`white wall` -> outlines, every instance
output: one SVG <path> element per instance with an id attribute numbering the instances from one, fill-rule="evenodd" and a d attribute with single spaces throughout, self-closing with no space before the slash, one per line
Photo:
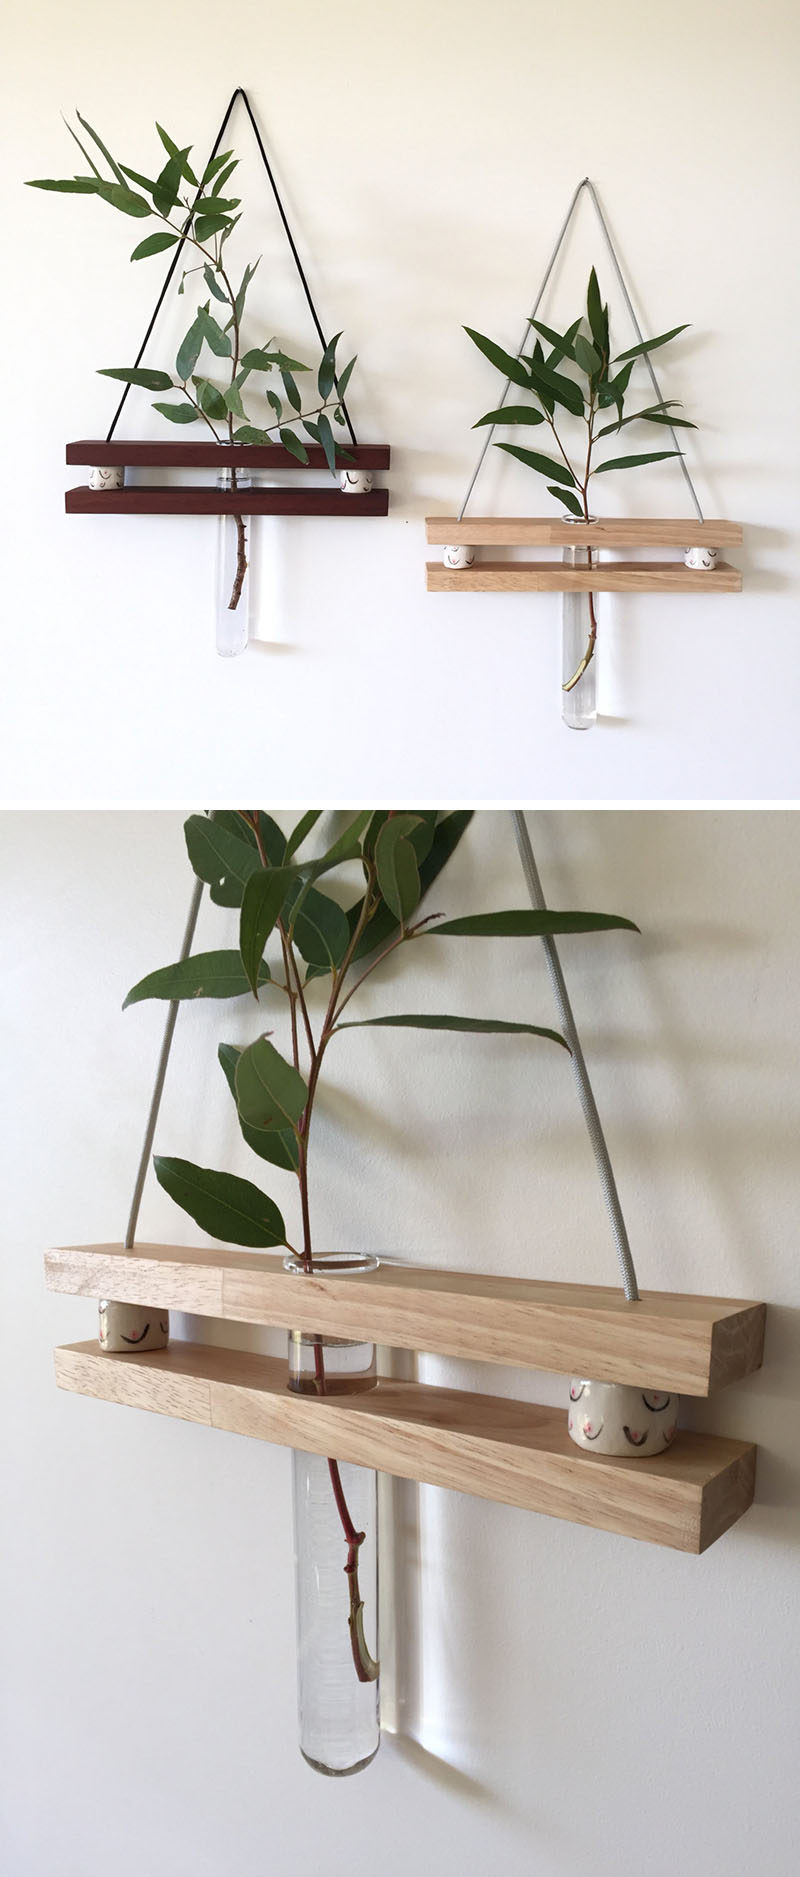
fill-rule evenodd
<path id="1" fill-rule="evenodd" d="M 50 1346 L 94 1333 L 92 1305 L 44 1293 L 42 1247 L 121 1236 L 163 1017 L 155 1004 L 119 1012 L 127 987 L 176 952 L 190 883 L 177 814 L 7 815 L 0 820 L 0 861 L 10 912 L 2 938 L 3 1044 L 11 1091 L 2 1125 L 6 1303 L 0 1423 L 7 1444 L 1 1569 L 4 1877 L 204 1877 L 366 1872 L 567 1877 L 765 1870 L 794 1877 L 796 1760 L 798 1472 L 796 1454 L 798 1133 L 797 820 L 787 813 L 567 814 L 530 817 L 550 900 L 628 913 L 643 931 L 563 943 L 563 956 L 610 1140 L 643 1284 L 768 1299 L 770 1323 L 764 1372 L 687 1413 L 690 1421 L 761 1443 L 756 1507 L 701 1560 L 432 1489 L 388 1488 L 386 1578 L 396 1583 L 396 1646 L 386 1649 L 385 1711 L 392 1728 L 372 1769 L 354 1781 L 324 1782 L 305 1767 L 295 1748 L 289 1457 L 263 1444 L 56 1393 Z M 427 1038 L 377 1031 L 341 1038 L 321 1112 L 313 1187 L 319 1247 L 386 1248 L 453 1267 L 615 1281 L 613 1254 L 566 1058 L 536 1040 Z M 363 1010 L 429 1008 L 552 1020 L 543 956 L 537 944 L 445 943 L 414 951 Z M 218 1040 L 252 1035 L 259 1020 L 244 1006 L 195 1005 L 182 1011 L 157 1145 L 253 1176 L 214 1057 Z M 435 893 L 441 911 L 526 903 L 507 817 L 480 814 Z M 556 1400 L 558 1378 L 425 1360 L 421 1373 Z M 141 1236 L 192 1243 L 197 1231 L 150 1181 Z M 235 917 L 206 908 L 199 945 L 232 940 Z M 275 1172 L 271 1189 L 295 1222 L 289 1181 Z"/>
<path id="2" fill-rule="evenodd" d="M 800 796 L 798 752 L 796 399 L 793 392 L 798 301 L 794 243 L 798 13 L 791 0 L 734 0 L 723 10 L 682 0 L 657 13 L 635 0 L 576 0 L 567 17 L 531 0 L 497 0 L 492 7 L 413 0 L 398 8 L 301 0 L 283 8 L 244 0 L 225 18 L 206 0 L 140 0 L 132 17 L 103 1 L 8 0 L 4 248 L 13 261 L 5 298 L 6 646 L 0 796 L 15 802 L 232 800 L 272 792 L 342 801 L 364 792 L 429 799 L 779 799 Z M 202 148 L 210 143 L 231 89 L 246 84 L 266 134 L 326 327 L 342 327 L 361 359 L 351 403 L 364 440 L 390 440 L 394 453 L 390 520 L 261 523 L 262 643 L 226 667 L 214 655 L 210 614 L 213 521 L 154 517 L 132 522 L 62 516 L 65 439 L 105 433 L 114 394 L 96 367 L 130 362 L 160 282 L 160 261 L 128 266 L 137 228 L 97 203 L 31 194 L 15 179 L 70 172 L 72 147 L 58 115 L 77 104 L 136 168 L 150 165 L 156 116 Z M 498 381 L 460 331 L 467 322 L 514 345 L 575 182 L 588 171 L 599 187 L 648 332 L 690 319 L 693 331 L 663 356 L 664 395 L 681 397 L 701 428 L 689 435 L 692 467 L 706 512 L 746 523 L 743 596 L 628 596 L 607 606 L 601 651 L 603 728 L 585 738 L 560 726 L 558 596 L 426 596 L 423 515 L 454 511 L 476 454 L 471 424 L 494 401 Z M 300 347 L 309 333 L 240 120 L 251 234 L 241 252 L 266 251 L 253 306 Z M 670 463 L 602 490 L 611 512 L 689 514 L 682 478 Z M 586 202 L 543 316 L 568 319 L 603 246 Z M 476 512 L 543 512 L 540 481 L 494 452 Z M 167 433 L 140 393 L 126 434 Z M 171 357 L 181 302 L 172 302 L 152 358 Z M 631 338 L 612 291 L 620 348 Z"/>

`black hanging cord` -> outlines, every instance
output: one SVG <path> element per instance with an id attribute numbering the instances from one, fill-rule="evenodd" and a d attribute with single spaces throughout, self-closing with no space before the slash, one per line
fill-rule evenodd
<path id="1" fill-rule="evenodd" d="M 272 191 L 318 337 L 324 351 L 327 342 L 313 300 L 308 281 L 288 221 L 267 154 L 249 99 L 243 88 L 237 87 L 232 95 L 202 174 L 218 152 L 237 99 L 241 98 L 247 112 Z M 174 251 L 155 306 L 135 360 L 134 369 L 138 368 L 145 352 L 185 244 L 191 220 L 191 215 L 180 240 Z M 126 383 L 106 436 L 106 441 L 111 441 L 131 387 Z M 357 447 L 357 438 L 344 401 L 340 399 L 340 405 L 353 446 Z M 201 184 L 195 202 L 203 194 Z"/>

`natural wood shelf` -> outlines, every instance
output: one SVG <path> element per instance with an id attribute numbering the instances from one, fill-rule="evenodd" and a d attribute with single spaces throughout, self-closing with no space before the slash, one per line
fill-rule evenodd
<path id="1" fill-rule="evenodd" d="M 388 1264 L 362 1276 L 300 1275 L 285 1271 L 280 1255 L 231 1249 L 144 1245 L 130 1251 L 117 1244 L 50 1249 L 45 1258 L 47 1285 L 53 1291 L 150 1305 L 197 1314 L 375 1341 L 384 1345 L 635 1384 L 700 1397 L 761 1367 L 766 1305 L 745 1301 L 646 1291 L 637 1304 L 627 1303 L 621 1290 Z"/>
<path id="2" fill-rule="evenodd" d="M 91 1341 L 55 1350 L 56 1381 L 66 1390 L 329 1456 L 401 1477 L 452 1489 L 692 1553 L 702 1552 L 743 1515 L 753 1500 L 756 1449 L 748 1443 L 710 1435 L 679 1433 L 671 1449 L 653 1459 L 618 1459 L 579 1451 L 568 1436 L 565 1410 L 383 1378 L 373 1391 L 324 1399 L 288 1390 L 286 1362 L 245 1352 L 181 1343 L 147 1354 L 109 1355 Z"/>
<path id="3" fill-rule="evenodd" d="M 588 524 L 558 518 L 498 517 L 458 518 L 446 516 L 426 518 L 426 538 L 430 545 L 517 546 L 580 545 L 613 546 L 674 546 L 683 548 L 706 544 L 716 547 L 740 545 L 743 537 L 742 525 L 720 519 L 703 521 L 675 519 L 617 518 L 598 519 Z"/>
<path id="4" fill-rule="evenodd" d="M 309 461 L 306 467 L 280 444 L 264 445 L 218 443 L 186 441 L 111 440 L 93 439 L 73 441 L 66 445 L 66 463 L 71 464 L 108 467 L 114 466 L 181 467 L 241 466 L 300 471 L 327 467 L 323 449 L 309 441 L 306 445 Z M 390 466 L 390 447 L 385 445 L 354 446 L 344 439 L 341 443 L 350 460 L 341 466 L 373 470 L 386 469 Z"/>
<path id="5" fill-rule="evenodd" d="M 594 567 L 570 567 L 559 563 L 537 562 L 477 562 L 470 568 L 452 569 L 440 563 L 427 563 L 427 590 L 433 592 L 485 592 L 584 591 L 613 593 L 632 592 L 739 592 L 742 585 L 741 572 L 722 560 L 710 570 L 688 568 L 681 562 L 654 563 L 602 562 Z"/>
<path id="6" fill-rule="evenodd" d="M 289 516 L 382 516 L 388 513 L 389 494 L 387 490 L 374 490 L 365 494 L 346 494 L 333 484 L 328 488 L 263 488 L 223 491 L 212 487 L 146 486 L 127 487 L 116 490 L 97 490 L 81 485 L 65 492 L 65 509 L 68 514 L 184 514 L 265 514 Z"/>

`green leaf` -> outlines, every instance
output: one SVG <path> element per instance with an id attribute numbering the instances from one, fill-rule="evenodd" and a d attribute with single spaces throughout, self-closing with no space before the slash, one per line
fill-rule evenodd
<path id="1" fill-rule="evenodd" d="M 417 1029 L 482 1034 L 525 1034 L 536 1035 L 555 1042 L 569 1051 L 569 1045 L 561 1034 L 551 1029 L 523 1023 L 478 1019 L 445 1015 L 409 1015 L 403 1014 L 339 1023 L 334 1028 L 341 1030 L 357 1027 L 407 1027 Z"/>
<path id="2" fill-rule="evenodd" d="M 176 244 L 180 238 L 176 235 L 162 232 L 156 232 L 148 237 L 135 248 L 131 255 L 131 261 L 139 260 L 164 250 Z"/>
<path id="3" fill-rule="evenodd" d="M 267 399 L 279 423 L 283 414 L 283 408 L 281 400 L 274 391 L 268 389 L 266 393 Z"/>
<path id="4" fill-rule="evenodd" d="M 602 366 L 602 356 L 595 348 L 582 334 L 577 333 L 574 343 L 574 350 L 577 364 L 587 375 L 591 379 L 599 372 Z"/>
<path id="5" fill-rule="evenodd" d="M 150 999 L 179 1000 L 201 998 L 231 998 L 246 995 L 250 988 L 238 952 L 233 950 L 219 950 L 195 955 L 151 973 L 136 984 L 128 993 L 123 1004 L 124 1009 L 136 1003 Z M 267 963 L 262 963 L 259 975 L 260 985 L 271 980 Z"/>
<path id="6" fill-rule="evenodd" d="M 296 412 L 300 412 L 302 408 L 302 398 L 293 378 L 289 372 L 282 372 L 281 376 L 285 394 L 288 401 Z"/>
<path id="7" fill-rule="evenodd" d="M 155 124 L 158 134 L 168 154 L 173 157 L 181 158 L 183 176 L 194 189 L 199 187 L 197 179 L 188 162 L 188 155 L 192 147 L 190 145 L 186 151 L 180 151 L 177 145 L 160 124 Z"/>
<path id="8" fill-rule="evenodd" d="M 240 1116 L 250 1126 L 268 1131 L 296 1128 L 308 1100 L 308 1089 L 301 1075 L 274 1047 L 265 1036 L 242 1051 L 236 1066 L 235 1079 L 237 1105 Z"/>
<path id="9" fill-rule="evenodd" d="M 547 393 L 572 414 L 578 416 L 584 416 L 584 397 L 579 385 L 564 375 L 552 370 L 534 358 L 528 361 L 530 376 L 535 390 L 543 390 Z"/>
<path id="10" fill-rule="evenodd" d="M 176 359 L 176 371 L 178 378 L 185 382 L 192 376 L 206 336 L 203 320 L 199 311 L 180 345 Z"/>
<path id="11" fill-rule="evenodd" d="M 226 292 L 217 280 L 213 267 L 209 263 L 205 263 L 203 269 L 204 280 L 209 289 L 217 300 L 227 305 L 229 304 Z"/>
<path id="12" fill-rule="evenodd" d="M 242 281 L 234 299 L 234 305 L 237 323 L 241 324 L 248 289 L 260 262 L 256 261 L 252 266 L 248 263 L 245 268 Z"/>
<path id="13" fill-rule="evenodd" d="M 666 402 L 658 406 L 647 407 L 639 411 L 631 413 L 606 426 L 596 433 L 596 441 L 609 434 L 616 433 L 622 428 L 636 421 L 645 421 L 663 424 L 667 426 L 697 428 L 692 422 L 671 414 Z"/>
<path id="14" fill-rule="evenodd" d="M 96 180 L 92 178 L 76 177 L 71 179 L 36 179 L 27 181 L 25 185 L 39 189 L 61 193 L 94 194 L 98 193 L 98 185 Z"/>
<path id="15" fill-rule="evenodd" d="M 97 165 L 88 151 L 62 112 L 62 119 L 67 129 L 96 178 L 101 179 L 101 173 Z"/>
<path id="16" fill-rule="evenodd" d="M 541 362 L 545 364 L 549 371 L 560 363 L 565 356 L 570 356 L 581 322 L 580 317 L 574 321 L 561 338 L 556 335 L 558 342 L 553 348 L 547 360 L 542 357 Z"/>
<path id="17" fill-rule="evenodd" d="M 337 376 L 336 385 L 337 393 L 340 400 L 344 398 L 350 379 L 352 372 L 357 361 L 357 355 L 354 356 Z"/>
<path id="18" fill-rule="evenodd" d="M 287 839 L 283 856 L 284 864 L 289 862 L 296 851 L 301 846 L 320 818 L 323 810 L 307 810 L 297 823 Z"/>
<path id="19" fill-rule="evenodd" d="M 223 416 L 226 410 L 238 417 L 246 420 L 246 413 L 238 386 L 235 382 L 226 389 L 221 399 L 223 406 Z"/>
<path id="20" fill-rule="evenodd" d="M 291 911 L 287 910 L 287 920 L 300 953 L 306 963 L 324 971 L 339 969 L 350 941 L 350 929 L 346 915 L 339 905 L 313 886 L 302 890 L 302 909 L 293 921 Z"/>
<path id="21" fill-rule="evenodd" d="M 232 156 L 233 151 L 229 150 L 218 154 L 210 159 L 202 175 L 200 187 L 205 188 L 215 175 L 228 163 Z M 234 163 L 230 163 L 230 168 L 235 167 L 238 160 L 234 159 Z"/>
<path id="22" fill-rule="evenodd" d="M 263 348 L 256 348 L 247 352 L 242 359 L 242 366 L 249 371 L 270 371 L 275 365 L 282 371 L 308 371 L 308 367 L 297 361 L 291 359 L 281 351 L 270 351 Z"/>
<path id="23" fill-rule="evenodd" d="M 197 217 L 193 225 L 195 238 L 201 244 L 212 238 L 216 234 L 230 226 L 230 220 L 226 214 L 216 212 Z"/>
<path id="24" fill-rule="evenodd" d="M 333 388 L 335 380 L 335 355 L 338 342 L 342 335 L 340 331 L 330 340 L 323 353 L 319 367 L 317 377 L 319 395 L 323 402 L 327 401 Z"/>
<path id="25" fill-rule="evenodd" d="M 232 352 L 232 343 L 229 334 L 222 329 L 207 307 L 200 307 L 197 317 L 200 322 L 204 337 L 213 353 L 220 357 L 230 357 Z"/>
<path id="26" fill-rule="evenodd" d="M 416 816 L 401 813 L 390 816 L 380 829 L 375 844 L 375 858 L 378 882 L 382 896 L 397 919 L 404 925 L 419 902 L 421 887 L 417 857 L 409 836 L 416 824 Z"/>
<path id="27" fill-rule="evenodd" d="M 601 383 L 598 393 L 598 404 L 601 409 L 613 403 L 617 406 L 619 416 L 621 417 L 623 400 L 625 395 L 633 368 L 632 360 L 614 378 Z"/>
<path id="28" fill-rule="evenodd" d="M 189 817 L 183 827 L 189 859 L 195 875 L 209 885 L 213 903 L 231 907 L 240 907 L 245 885 L 252 874 L 263 870 L 254 839 L 246 840 L 245 824 L 241 822 L 242 834 L 234 833 L 223 815 L 218 814 L 212 819 L 203 815 L 196 814 Z"/>
<path id="29" fill-rule="evenodd" d="M 591 268 L 587 292 L 587 312 L 589 323 L 593 338 L 600 354 L 607 352 L 607 343 L 602 302 L 595 269 Z"/>
<path id="30" fill-rule="evenodd" d="M 229 1174 L 199 1167 L 185 1160 L 156 1155 L 153 1162 L 158 1181 L 171 1198 L 187 1212 L 204 1231 L 219 1240 L 249 1247 L 268 1248 L 286 1244 L 286 1230 L 280 1211 L 273 1201 L 250 1182 Z"/>
<path id="31" fill-rule="evenodd" d="M 515 457 L 541 474 L 551 477 L 570 486 L 575 486 L 575 479 L 571 470 L 557 460 L 515 445 L 501 442 L 496 447 Z"/>
<path id="32" fill-rule="evenodd" d="M 359 811 L 346 826 L 342 833 L 319 860 L 302 866 L 298 869 L 302 876 L 314 880 L 323 873 L 345 862 L 359 857 L 361 850 L 361 837 L 371 818 L 371 810 Z"/>
<path id="33" fill-rule="evenodd" d="M 434 825 L 429 855 L 419 865 L 421 898 L 428 892 L 451 857 L 464 834 L 473 816 L 474 810 L 456 810 L 445 816 Z M 370 921 L 355 950 L 353 962 L 359 962 L 387 944 L 398 932 L 400 925 L 385 902 L 381 902 Z M 360 917 L 363 899 L 349 909 L 348 919 L 352 936 Z M 386 818 L 386 811 L 379 811 L 370 821 L 381 826 Z M 372 833 L 371 828 L 365 838 L 365 852 Z"/>
<path id="34" fill-rule="evenodd" d="M 96 132 L 76 108 L 76 117 L 101 152 L 119 183 L 123 184 L 123 174 L 120 167 L 116 162 Z"/>
<path id="35" fill-rule="evenodd" d="M 200 214 L 221 212 L 227 215 L 240 206 L 240 199 L 224 199 L 214 191 L 214 195 L 207 198 L 199 197 L 194 203 L 193 212 Z"/>
<path id="36" fill-rule="evenodd" d="M 183 425 L 199 421 L 199 412 L 190 404 L 172 405 L 154 401 L 152 408 L 157 411 L 171 422 Z"/>
<path id="37" fill-rule="evenodd" d="M 576 912 L 538 911 L 525 909 L 473 915 L 426 928 L 425 935 L 500 937 L 552 936 L 577 934 L 615 929 L 625 929 L 638 932 L 639 928 L 631 921 L 625 918 L 598 913 Z"/>
<path id="38" fill-rule="evenodd" d="M 293 1129 L 271 1130 L 258 1129 L 243 1121 L 237 1106 L 237 1115 L 242 1135 L 248 1146 L 263 1159 L 288 1171 L 296 1172 L 299 1161 L 299 1154 L 297 1137 Z M 236 1101 L 235 1070 L 242 1051 L 240 1046 L 219 1044 L 218 1057 L 235 1103 Z"/>
<path id="39" fill-rule="evenodd" d="M 327 466 L 332 476 L 336 474 L 336 446 L 328 416 L 323 413 L 318 418 L 319 437 L 325 454 Z"/>
<path id="40" fill-rule="evenodd" d="M 688 328 L 688 323 L 684 323 L 655 338 L 642 342 L 615 356 L 615 363 L 635 359 L 660 347 L 669 342 L 676 336 Z"/>
<path id="41" fill-rule="evenodd" d="M 212 196 L 220 192 L 230 176 L 238 165 L 238 159 L 234 158 L 227 165 L 217 176 L 211 192 Z M 232 155 L 229 151 L 228 156 Z"/>
<path id="42" fill-rule="evenodd" d="M 136 182 L 139 186 L 152 195 L 154 194 L 157 185 L 154 181 L 134 170 L 126 165 L 122 164 L 121 167 L 126 177 Z"/>
<path id="43" fill-rule="evenodd" d="M 538 425 L 545 421 L 543 414 L 533 406 L 503 406 L 486 414 L 472 428 L 490 425 L 511 424 Z"/>
<path id="44" fill-rule="evenodd" d="M 318 424 L 314 421 L 303 419 L 303 426 L 306 431 L 318 445 L 321 445 L 321 439 Z"/>
<path id="45" fill-rule="evenodd" d="M 680 456 L 682 452 L 674 450 L 669 450 L 628 456 L 611 459 L 596 466 L 592 473 L 596 474 L 627 467 L 638 466 L 672 457 Z"/>
<path id="46" fill-rule="evenodd" d="M 95 192 L 104 200 L 125 214 L 137 218 L 145 218 L 150 216 L 152 212 L 151 206 L 144 197 L 129 189 L 126 185 L 101 181 L 95 185 Z"/>
<path id="47" fill-rule="evenodd" d="M 561 358 L 566 356 L 575 362 L 574 340 L 579 320 L 575 327 L 563 335 L 533 317 L 529 322 L 536 332 L 546 339 L 551 346 L 558 352 Z"/>
<path id="48" fill-rule="evenodd" d="M 214 385 L 212 381 L 202 377 L 194 377 L 193 382 L 197 389 L 199 403 L 202 411 L 213 421 L 224 422 L 228 411 L 228 391 L 224 395 L 218 387 Z"/>
<path id="49" fill-rule="evenodd" d="M 179 188 L 182 177 L 182 157 L 188 155 L 188 150 L 173 157 L 170 157 L 157 178 L 153 193 L 154 204 L 157 211 L 164 216 L 169 216 L 179 199 Z"/>
<path id="50" fill-rule="evenodd" d="M 270 445 L 274 440 L 270 432 L 248 424 L 240 427 L 235 431 L 235 441 L 242 443 L 260 446 Z"/>
<path id="51" fill-rule="evenodd" d="M 281 867 L 255 870 L 245 883 L 241 906 L 239 937 L 242 962 L 249 984 L 255 993 L 260 965 L 265 945 L 279 918 L 293 876 L 288 869 Z"/>
<path id="52" fill-rule="evenodd" d="M 569 512 L 578 518 L 583 519 L 583 511 L 578 497 L 570 490 L 553 485 L 548 485 L 548 492 L 562 502 Z"/>
<path id="53" fill-rule="evenodd" d="M 142 368 L 100 368 L 98 375 L 102 375 L 151 390 L 160 391 L 174 388 L 172 378 L 164 371 Z"/>
<path id="54" fill-rule="evenodd" d="M 464 330 L 481 352 L 503 375 L 514 383 L 526 389 L 530 389 L 530 377 L 525 365 L 521 359 L 515 358 L 489 339 L 466 326 Z"/>
<path id="55" fill-rule="evenodd" d="M 289 429 L 284 427 L 279 431 L 280 441 L 287 450 L 303 464 L 307 464 L 309 459 L 307 449 L 300 439 Z"/>

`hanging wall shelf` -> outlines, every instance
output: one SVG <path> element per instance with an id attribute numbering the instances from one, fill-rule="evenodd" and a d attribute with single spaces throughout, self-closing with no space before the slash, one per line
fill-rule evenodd
<path id="1" fill-rule="evenodd" d="M 251 514 L 335 516 L 385 516 L 388 512 L 388 490 L 373 489 L 364 493 L 344 491 L 328 480 L 327 485 L 301 489 L 286 487 L 256 487 L 221 490 L 214 486 L 139 485 L 97 489 L 84 484 L 65 492 L 66 513 L 147 514 Z M 233 466 L 250 471 L 305 473 L 326 468 L 324 450 L 309 443 L 307 467 L 282 446 L 229 445 L 209 443 L 81 440 L 66 445 L 66 462 L 72 464 L 159 468 L 225 468 Z M 389 446 L 348 446 L 348 469 L 372 472 L 390 467 Z"/>
<path id="2" fill-rule="evenodd" d="M 568 566 L 561 562 L 467 561 L 462 566 L 427 562 L 427 589 L 433 592 L 589 591 L 594 592 L 740 592 L 742 574 L 727 562 L 715 560 L 711 567 L 694 567 L 676 559 L 663 562 L 596 561 L 593 566 Z M 652 546 L 692 549 L 706 544 L 714 548 L 742 543 L 742 526 L 728 521 L 686 521 L 667 519 L 604 519 L 585 524 L 552 518 L 471 518 L 467 520 L 444 516 L 426 519 L 427 542 L 432 545 L 470 549 L 584 545 L 598 549 Z"/>
<path id="3" fill-rule="evenodd" d="M 252 1353 L 180 1342 L 154 1353 L 110 1355 L 92 1341 L 55 1350 L 56 1380 L 62 1389 L 323 1455 L 404 1478 L 452 1489 L 691 1553 L 701 1553 L 743 1515 L 753 1501 L 756 1449 L 747 1442 L 709 1435 L 682 1433 L 668 1452 L 653 1459 L 621 1459 L 583 1453 L 570 1441 L 563 1410 L 389 1378 L 363 1394 L 323 1398 L 289 1391 L 286 1362 Z"/>

